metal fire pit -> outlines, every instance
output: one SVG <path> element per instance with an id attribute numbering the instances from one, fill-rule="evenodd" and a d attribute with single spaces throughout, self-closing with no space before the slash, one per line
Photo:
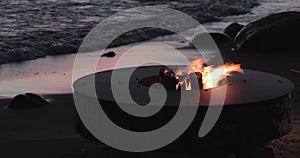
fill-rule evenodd
<path id="1" fill-rule="evenodd" d="M 275 75 L 246 69 L 243 74 L 236 74 L 228 78 L 224 86 L 227 88 L 223 110 L 219 119 L 213 129 L 203 138 L 198 138 L 198 132 L 210 101 L 212 89 L 195 89 L 188 92 L 200 91 L 200 101 L 198 111 L 194 120 L 186 132 L 175 141 L 166 147 L 165 149 L 199 150 L 204 151 L 211 149 L 228 151 L 243 148 L 247 148 L 263 144 L 270 140 L 281 136 L 287 133 L 291 130 L 290 114 L 291 104 L 291 92 L 295 86 L 290 81 L 282 77 Z M 111 120 L 118 125 L 129 130 L 136 131 L 147 131 L 156 129 L 162 126 L 172 119 L 177 110 L 178 106 L 169 106 L 167 101 L 164 107 L 156 114 L 150 117 L 140 118 L 130 115 L 120 109 L 114 99 L 112 93 L 110 80 L 113 71 L 103 71 L 95 74 L 96 83 L 92 85 L 86 82 L 93 76 L 89 75 L 81 78 L 74 83 L 74 95 L 90 98 L 87 92 L 91 86 L 95 86 L 99 101 L 104 111 Z M 148 90 L 151 84 L 159 82 L 158 77 L 162 66 L 147 66 L 137 68 L 132 75 L 130 79 L 130 90 L 132 98 L 142 106 L 149 102 Z M 88 139 L 97 141 L 88 131 L 78 116 L 75 127 L 77 132 L 82 136 Z M 166 100 L 170 99 L 169 105 L 180 101 L 180 92 L 168 88 L 167 93 L 174 93 Z M 125 72 L 133 68 L 114 69 L 114 71 Z M 147 74 L 154 74 L 149 72 L 157 72 L 157 76 Z M 217 86 L 214 90 L 219 90 Z M 212 105 L 216 107 L 221 105 Z"/>

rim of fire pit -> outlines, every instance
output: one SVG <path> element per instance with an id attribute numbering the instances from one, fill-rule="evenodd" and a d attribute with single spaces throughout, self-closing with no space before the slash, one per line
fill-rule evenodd
<path id="1" fill-rule="evenodd" d="M 252 103 L 265 101 L 270 100 L 284 96 L 290 93 L 294 89 L 294 85 L 292 82 L 285 78 L 277 75 L 259 71 L 244 69 L 244 74 L 235 74 L 227 78 L 226 84 L 222 86 L 209 89 L 186 90 L 182 90 L 182 95 L 186 95 L 190 97 L 195 97 L 196 91 L 200 91 L 200 97 L 199 106 L 208 106 L 210 102 L 211 92 L 214 91 L 214 93 L 223 93 L 222 88 L 226 87 L 226 93 L 224 105 L 236 105 Z M 110 79 L 113 71 L 118 73 L 127 70 L 131 69 L 136 69 L 136 67 L 127 67 L 129 68 L 124 68 L 109 70 L 104 71 L 95 73 L 96 74 L 90 74 L 80 78 L 74 82 L 73 87 L 75 92 L 87 96 L 93 96 L 91 90 L 94 85 L 98 91 L 101 91 L 101 96 L 98 95 L 98 99 L 108 101 L 115 101 L 111 91 L 111 84 Z M 138 79 L 147 77 L 147 71 L 157 71 L 158 74 L 162 66 L 159 65 L 155 66 L 148 66 L 138 67 L 138 69 L 142 69 L 141 73 L 136 73 L 131 76 L 133 85 L 137 91 L 136 93 L 138 94 L 140 90 L 144 90 L 148 88 L 144 86 L 140 86 L 137 80 Z M 95 75 L 95 85 L 88 82 Z M 178 93 L 177 91 L 171 90 L 167 90 L 167 93 L 172 95 L 172 93 Z M 212 105 L 215 106 L 220 106 L 218 105 Z"/>

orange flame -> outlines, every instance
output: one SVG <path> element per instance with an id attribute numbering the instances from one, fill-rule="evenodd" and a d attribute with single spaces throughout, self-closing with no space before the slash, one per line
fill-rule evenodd
<path id="1" fill-rule="evenodd" d="M 212 66 L 205 66 L 204 67 L 205 63 L 204 59 L 200 58 L 191 62 L 191 68 L 185 71 L 183 69 L 179 69 L 175 72 L 178 77 L 178 75 L 183 76 L 181 75 L 185 76 L 183 80 L 184 81 L 180 81 L 180 85 L 184 85 L 185 89 L 188 90 L 192 90 L 191 81 L 188 74 L 199 72 L 202 74 L 202 83 L 203 89 L 207 89 L 212 88 L 219 86 L 220 82 L 225 80 L 227 76 L 231 76 L 233 72 L 238 72 L 243 73 L 243 69 L 242 69 L 240 64 L 228 63 L 223 64 L 225 65 L 216 66 L 218 67 Z M 187 72 L 187 74 L 184 73 Z"/>
<path id="2" fill-rule="evenodd" d="M 211 66 L 205 67 L 204 66 L 204 70 L 201 72 L 203 76 L 202 75 L 203 88 L 206 89 L 217 87 L 222 80 L 226 79 L 227 76 L 231 76 L 233 72 L 238 72 L 243 73 L 243 69 L 241 69 L 241 65 L 240 64 L 226 63 L 223 65 L 219 66 L 215 68 Z"/>

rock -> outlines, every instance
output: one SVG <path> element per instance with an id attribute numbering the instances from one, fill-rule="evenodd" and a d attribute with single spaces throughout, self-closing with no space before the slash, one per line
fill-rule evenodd
<path id="1" fill-rule="evenodd" d="M 109 52 L 102 54 L 101 57 L 114 57 L 116 55 L 114 51 L 109 51 Z"/>
<path id="2" fill-rule="evenodd" d="M 50 103 L 46 100 L 46 99 L 39 95 L 31 93 L 26 93 L 25 95 L 36 102 L 41 103 L 39 104 L 44 104 L 45 105 Z"/>
<path id="3" fill-rule="evenodd" d="M 300 24 L 300 12 L 281 12 L 283 13 L 274 14 L 261 19 L 254 22 L 250 23 L 243 28 L 235 38 L 235 42 L 237 46 L 237 52 L 266 53 L 289 53 L 299 51 Z"/>
<path id="4" fill-rule="evenodd" d="M 232 23 L 226 27 L 223 32 L 229 36 L 234 40 L 239 31 L 245 26 L 237 23 Z"/>
<path id="5" fill-rule="evenodd" d="M 232 51 L 235 47 L 233 40 L 227 35 L 220 33 L 211 33 L 209 34 L 214 41 L 215 43 L 218 47 L 221 53 L 227 53 Z M 202 49 L 212 49 L 210 43 L 207 43 L 207 40 L 204 40 L 207 38 L 207 34 L 198 34 L 193 38 L 192 42 L 194 43 L 195 41 L 196 43 L 199 42 L 207 48 L 199 48 Z"/>
<path id="6" fill-rule="evenodd" d="M 30 93 L 28 93 L 24 95 L 22 94 L 18 95 L 13 98 L 7 106 L 6 108 L 9 109 L 13 110 L 17 110 L 29 108 L 38 107 L 48 104 L 49 104 L 45 99 L 38 95 Z"/>

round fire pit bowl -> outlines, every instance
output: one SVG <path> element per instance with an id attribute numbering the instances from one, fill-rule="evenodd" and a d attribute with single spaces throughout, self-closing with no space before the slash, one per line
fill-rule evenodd
<path id="1" fill-rule="evenodd" d="M 222 112 L 217 122 L 211 131 L 207 135 L 202 138 L 198 137 L 199 129 L 205 116 L 210 102 L 212 89 L 217 90 L 221 87 L 217 87 L 210 89 L 201 89 L 183 90 L 183 92 L 192 94 L 196 91 L 200 92 L 200 99 L 197 113 L 193 121 L 187 130 L 175 141 L 162 149 L 181 150 L 208 151 L 212 149 L 216 151 L 229 151 L 261 145 L 272 139 L 277 138 L 288 133 L 291 129 L 290 114 L 291 104 L 291 93 L 294 87 L 290 81 L 283 77 L 268 73 L 245 69 L 243 74 L 235 74 L 226 78 L 226 83 L 220 86 L 226 86 L 226 93 L 224 105 L 209 105 L 213 108 L 219 106 L 223 106 Z M 137 131 L 141 132 L 154 130 L 165 125 L 171 120 L 178 110 L 178 106 L 173 106 L 180 101 L 180 91 L 173 88 L 169 88 L 163 84 L 168 95 L 166 103 L 159 112 L 152 116 L 148 117 L 138 117 L 130 115 L 122 110 L 118 105 L 115 100 L 112 92 L 111 83 L 112 70 L 95 73 L 95 84 L 87 83 L 93 75 L 87 75 L 77 80 L 74 84 L 74 95 L 91 99 L 97 99 L 101 105 L 104 111 L 111 121 L 123 128 L 133 131 Z M 129 81 L 129 89 L 131 97 L 134 101 L 142 106 L 146 105 L 150 100 L 148 92 L 151 85 L 155 83 L 161 83 L 159 76 L 162 66 L 144 66 L 136 68 L 124 68 L 113 71 L 122 73 L 130 70 L 134 70 Z M 98 141 L 86 128 L 78 115 L 74 129 L 82 136 L 88 139 Z M 92 98 L 88 92 L 95 85 L 98 98 Z M 87 102 L 85 106 L 90 106 Z"/>

